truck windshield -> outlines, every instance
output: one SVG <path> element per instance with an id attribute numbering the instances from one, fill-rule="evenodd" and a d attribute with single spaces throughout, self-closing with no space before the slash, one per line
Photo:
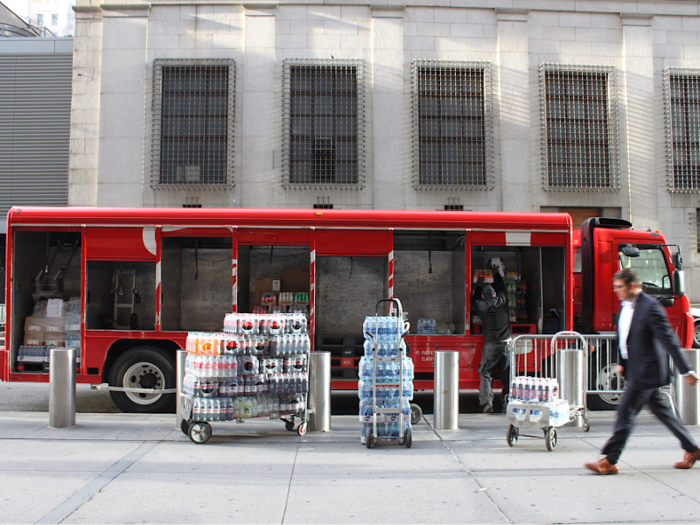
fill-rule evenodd
<path id="1" fill-rule="evenodd" d="M 619 254 L 620 268 L 633 268 L 639 273 L 643 286 L 644 291 L 650 294 L 657 295 L 668 295 L 672 294 L 670 273 L 666 261 L 665 255 L 661 247 L 653 245 L 636 245 L 640 252 L 639 257 L 628 257 L 622 252 L 623 244 L 619 246 Z"/>

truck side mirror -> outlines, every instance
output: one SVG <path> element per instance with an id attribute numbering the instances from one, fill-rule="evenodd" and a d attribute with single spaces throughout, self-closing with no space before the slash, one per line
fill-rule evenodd
<path id="1" fill-rule="evenodd" d="M 672 291 L 674 296 L 681 296 L 685 294 L 684 279 L 684 271 L 680 270 L 674 270 L 672 274 Z"/>
<path id="2" fill-rule="evenodd" d="M 630 257 L 639 257 L 640 255 L 640 251 L 636 246 L 628 244 L 622 247 L 622 251 L 625 256 Z"/>
<path id="3" fill-rule="evenodd" d="M 676 269 L 681 270 L 682 268 L 682 256 L 680 252 L 675 252 L 672 256 L 672 260 L 673 264 Z"/>

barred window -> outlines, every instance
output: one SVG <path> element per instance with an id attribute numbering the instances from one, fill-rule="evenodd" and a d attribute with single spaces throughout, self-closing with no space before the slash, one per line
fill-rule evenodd
<path id="1" fill-rule="evenodd" d="M 285 188 L 295 187 L 351 188 L 358 189 L 364 186 L 364 65 L 362 61 L 352 60 L 288 60 L 284 62 L 283 173 L 283 184 Z"/>
<path id="2" fill-rule="evenodd" d="M 414 187 L 421 189 L 439 188 L 444 189 L 459 187 L 471 189 L 492 189 L 493 177 L 491 77 L 489 63 L 428 60 L 413 60 Z"/>
<path id="3" fill-rule="evenodd" d="M 614 67 L 570 66 L 543 63 L 540 67 L 540 77 L 542 124 L 544 188 L 551 191 L 616 191 L 620 190 L 619 169 L 619 140 L 617 134 L 617 90 Z"/>
<path id="4" fill-rule="evenodd" d="M 665 68 L 664 75 L 667 151 L 668 164 L 667 171 L 669 191 L 683 193 L 700 192 L 700 69 Z"/>
<path id="5" fill-rule="evenodd" d="M 193 187 L 212 188 L 228 187 L 232 185 L 231 169 L 233 160 L 233 123 L 235 64 L 233 60 L 156 60 L 154 64 L 154 81 L 151 185 L 155 188 L 189 188 Z"/>

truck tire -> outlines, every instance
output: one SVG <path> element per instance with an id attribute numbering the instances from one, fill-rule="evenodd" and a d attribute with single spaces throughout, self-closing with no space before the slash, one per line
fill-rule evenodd
<path id="1" fill-rule="evenodd" d="M 694 325 L 694 337 L 692 347 L 695 348 L 700 348 L 700 321 L 696 321 Z"/>
<path id="2" fill-rule="evenodd" d="M 147 346 L 132 348 L 125 352 L 117 358 L 109 374 L 109 385 L 116 387 L 155 388 L 174 388 L 176 380 L 175 367 L 172 357 L 162 350 Z M 173 413 L 175 409 L 176 394 L 147 394 L 143 393 L 110 391 L 110 395 L 114 403 L 122 412 L 131 413 Z"/>
<path id="3" fill-rule="evenodd" d="M 609 365 L 605 359 L 600 365 L 600 369 L 596 370 L 596 364 L 594 360 L 590 360 L 589 366 L 591 381 L 594 390 L 623 390 L 625 385 L 625 379 L 617 374 L 616 370 L 617 362 L 611 362 Z M 587 398 L 588 407 L 593 410 L 615 410 L 622 397 L 622 393 L 606 393 L 602 392 L 597 394 L 589 394 Z"/>

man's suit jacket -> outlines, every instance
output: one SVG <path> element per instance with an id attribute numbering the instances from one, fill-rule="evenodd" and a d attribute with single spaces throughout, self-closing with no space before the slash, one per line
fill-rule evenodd
<path id="1" fill-rule="evenodd" d="M 668 354 L 670 354 L 681 373 L 684 374 L 692 370 L 681 349 L 677 336 L 671 327 L 663 308 L 657 300 L 642 292 L 637 298 L 627 340 L 628 359 L 621 362 L 624 367 L 624 375 L 630 387 L 638 389 L 656 388 L 669 384 L 671 379 L 668 361 Z"/>

